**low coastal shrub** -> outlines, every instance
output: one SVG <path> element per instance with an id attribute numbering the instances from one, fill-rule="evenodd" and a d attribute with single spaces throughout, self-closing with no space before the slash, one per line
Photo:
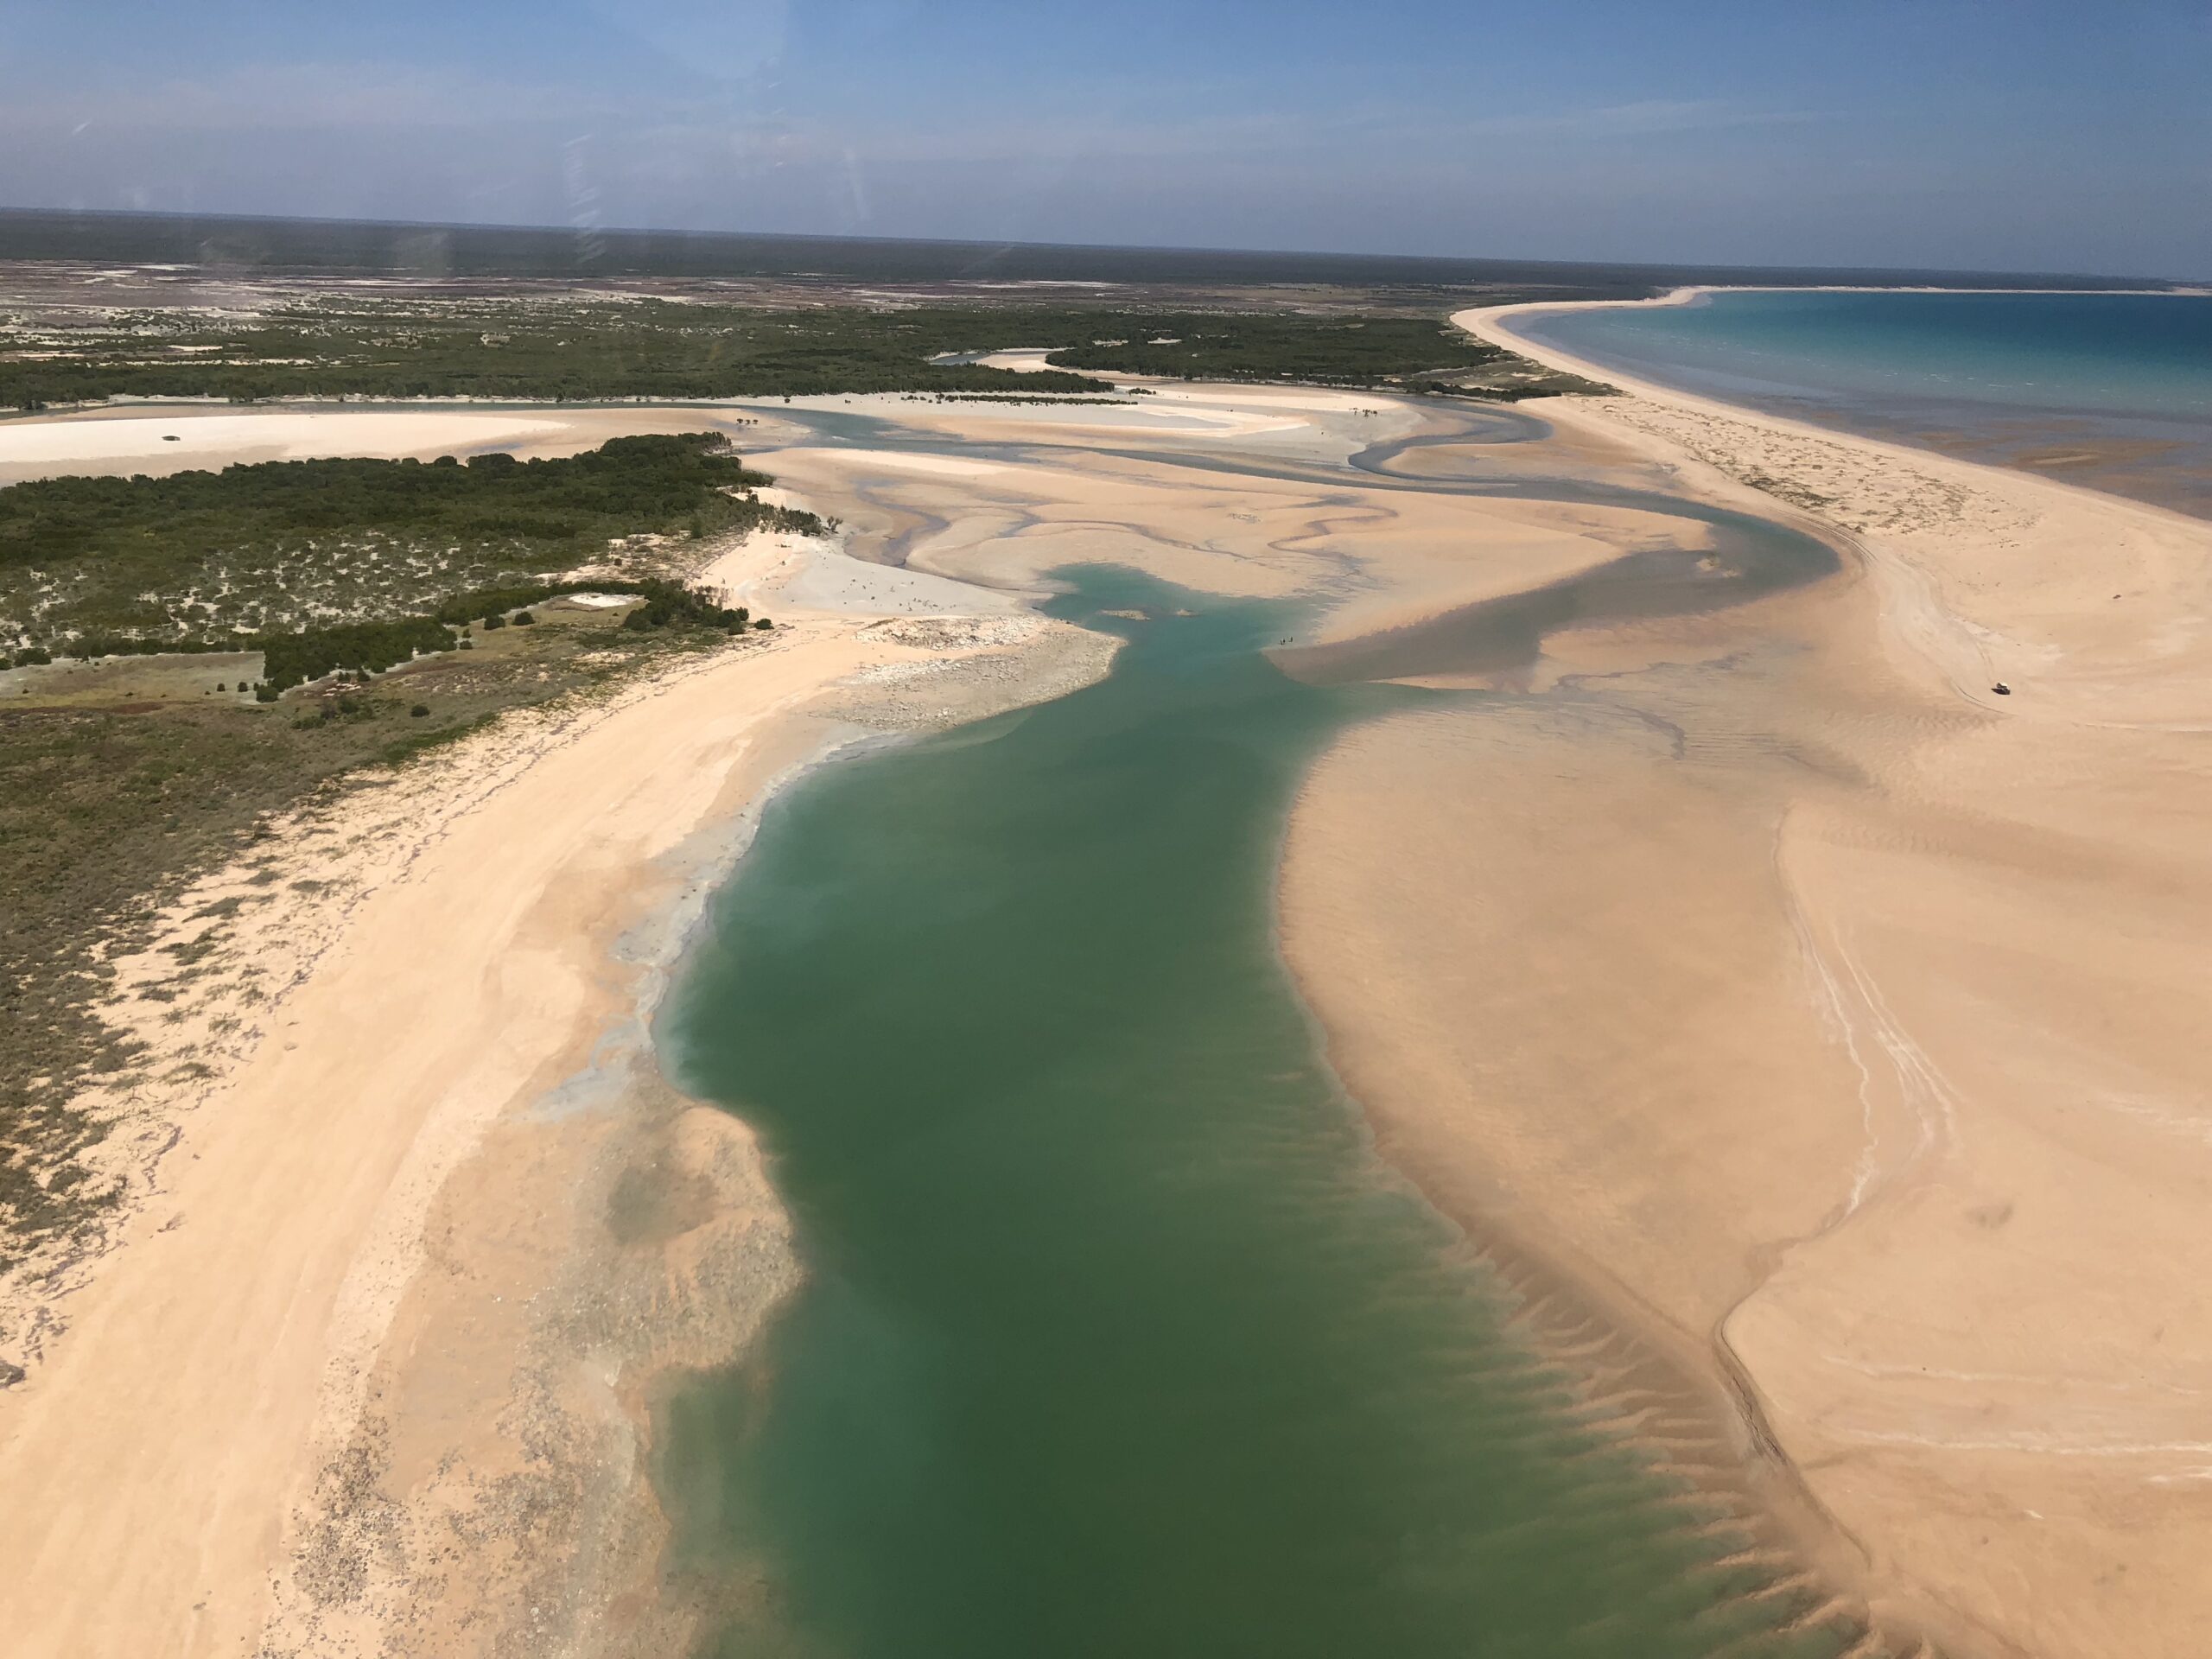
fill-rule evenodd
<path id="1" fill-rule="evenodd" d="M 471 719 L 435 728 L 410 733 L 380 747 L 374 758 L 382 765 L 397 766 L 478 731 L 498 718 L 496 713 L 486 713 Z M 417 705 L 426 715 L 428 709 Z"/>
<path id="2" fill-rule="evenodd" d="M 174 640 L 130 635 L 94 633 L 81 635 L 56 646 L 64 657 L 86 661 L 117 657 L 176 653 L 208 654 L 256 648 L 237 639 L 188 639 Z"/>
<path id="3" fill-rule="evenodd" d="M 264 653 L 264 679 L 280 690 L 342 669 L 380 672 L 423 653 L 451 650 L 455 640 L 450 628 L 429 616 L 416 616 L 385 622 L 346 625 L 263 638 L 256 642 Z"/>
<path id="4" fill-rule="evenodd" d="M 622 626 L 632 631 L 683 625 L 713 627 L 734 632 L 744 628 L 750 616 L 745 607 L 726 607 L 707 592 L 677 583 L 647 580 L 612 590 L 634 592 L 645 601 L 625 616 Z"/>

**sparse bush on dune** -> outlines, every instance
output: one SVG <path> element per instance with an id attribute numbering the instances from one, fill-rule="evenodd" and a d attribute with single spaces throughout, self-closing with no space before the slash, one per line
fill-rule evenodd
<path id="1" fill-rule="evenodd" d="M 10 696 L 0 726 L 0 1266 L 29 1239 L 67 1239 L 96 1212 L 106 1191 L 82 1155 L 103 1127 L 76 1103 L 86 1078 L 124 1076 L 136 1055 L 93 1015 L 108 948 L 140 940 L 177 883 L 266 833 L 266 815 L 318 794 L 357 766 L 400 764 L 480 729 L 504 710 L 596 687 L 628 669 L 711 648 L 752 620 L 714 595 L 658 576 L 547 582 L 537 573 L 601 562 L 639 537 L 751 529 L 820 530 L 811 515 L 764 505 L 752 492 L 764 482 L 711 435 L 625 439 L 562 461 L 283 462 L 153 478 L 63 478 L 0 488 L 0 664 L 33 666 L 65 656 L 259 651 L 260 678 L 223 681 L 260 707 L 215 698 L 198 675 L 174 677 L 171 694 L 107 708 Z M 475 647 L 464 631 L 514 621 L 527 632 L 380 688 L 374 678 L 423 654 Z M 543 607 L 563 594 L 594 590 L 633 594 L 641 632 L 619 632 L 613 609 L 555 616 Z M 176 962 L 191 972 L 220 942 L 212 926 Z M 332 689 L 283 700 L 285 690 L 327 677 Z"/>

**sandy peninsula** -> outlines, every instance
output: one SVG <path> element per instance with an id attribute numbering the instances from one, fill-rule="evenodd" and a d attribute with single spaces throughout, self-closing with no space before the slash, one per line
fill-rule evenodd
<path id="1" fill-rule="evenodd" d="M 2212 524 L 2044 480 L 1767 418 L 1648 385 L 1618 397 L 1548 399 L 1541 417 L 1698 495 L 1803 524 L 1847 554 L 1843 576 L 1728 613 L 1555 636 L 1527 684 L 1478 713 L 1397 716 L 1360 731 L 1320 762 L 1294 815 L 1283 876 L 1286 951 L 1385 1148 L 1447 1210 L 1503 1240 L 1582 1317 L 1593 1304 L 1694 1376 L 1737 1421 L 1738 1445 L 1832 1533 L 1834 1562 L 1885 1623 L 1958 1654 L 2187 1656 L 2212 1649 L 2212 1584 L 2196 1565 L 2212 1542 L 2212 1319 L 2202 1204 L 2212 1185 L 2212 1067 L 2197 1033 L 2212 966 Z M 1510 310 L 1463 314 L 1463 327 L 1572 372 L 1594 372 L 1512 334 Z"/>

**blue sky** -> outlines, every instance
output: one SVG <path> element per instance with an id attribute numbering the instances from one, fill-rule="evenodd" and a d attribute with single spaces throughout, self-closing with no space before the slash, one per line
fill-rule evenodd
<path id="1" fill-rule="evenodd" d="M 2212 276 L 2212 3 L 1871 0 L 1336 4 L 1077 0 L 1017 6 L 995 0 L 365 0 L 247 4 L 236 0 L 0 0 L 0 204 L 1692 263 L 1856 264 Z"/>

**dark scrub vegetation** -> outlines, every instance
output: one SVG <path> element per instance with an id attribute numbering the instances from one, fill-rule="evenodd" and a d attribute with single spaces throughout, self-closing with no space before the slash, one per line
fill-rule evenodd
<path id="1" fill-rule="evenodd" d="M 1082 369 L 1203 380 L 1282 380 L 1359 388 L 1447 391 L 1503 399 L 1604 389 L 1573 376 L 1560 375 L 1472 337 L 1442 320 L 1412 316 L 1319 317 L 1224 314 L 1160 313 L 1096 320 L 1118 324 L 1118 332 L 1052 353 L 1052 364 Z"/>
<path id="2" fill-rule="evenodd" d="M 303 652 L 321 655 L 297 677 L 314 677 L 334 666 L 382 668 L 443 644 L 419 626 L 409 636 L 345 638 L 343 627 L 381 628 L 435 609 L 448 622 L 486 613 L 438 608 L 455 591 L 510 582 L 519 595 L 504 611 L 551 594 L 534 572 L 593 559 L 618 537 L 652 535 L 696 539 L 760 528 L 812 533 L 823 528 L 813 514 L 766 504 L 753 492 L 765 481 L 713 434 L 623 436 L 577 456 L 519 461 L 503 453 L 428 462 L 360 459 L 269 462 L 162 477 L 63 477 L 0 488 L 0 615 L 15 624 L 15 645 L 79 655 L 115 655 L 136 650 L 237 650 L 245 642 L 293 661 Z M 340 635 L 316 645 L 284 644 L 302 628 Z"/>

